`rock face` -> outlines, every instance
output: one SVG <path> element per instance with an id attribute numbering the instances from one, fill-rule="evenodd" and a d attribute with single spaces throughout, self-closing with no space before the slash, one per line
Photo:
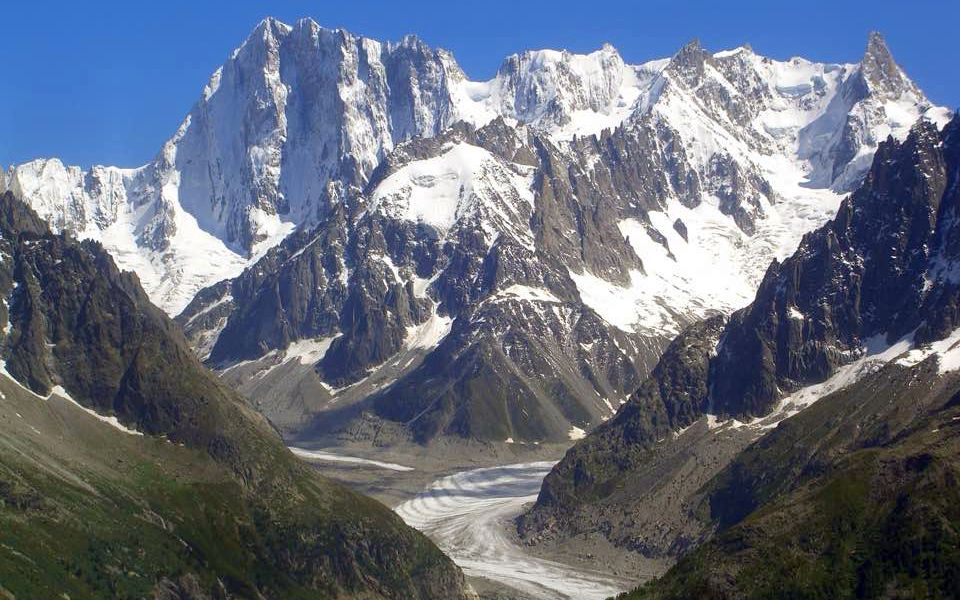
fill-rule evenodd
<path id="1" fill-rule="evenodd" d="M 941 306 L 954 304 L 952 281 L 941 264 L 950 265 L 955 259 L 939 240 L 953 235 L 949 214 L 954 208 L 946 154 L 941 148 L 943 143 L 956 143 L 958 121 L 953 121 L 941 136 L 933 125 L 920 122 L 903 144 L 883 144 L 863 185 L 842 203 L 835 219 L 824 228 L 806 236 L 795 256 L 770 268 L 751 308 L 736 314 L 712 368 L 715 385 L 713 409 L 719 415 L 758 416 L 768 412 L 783 393 L 823 380 L 862 350 L 865 341 L 876 336 L 890 343 L 917 329 L 917 342 L 926 342 L 941 337 L 956 327 L 955 316 Z"/>
<path id="2" fill-rule="evenodd" d="M 954 273 L 958 176 L 960 164 L 960 118 L 955 118 L 941 131 L 928 122 L 918 122 L 903 143 L 890 139 L 881 144 L 862 186 L 842 202 L 834 220 L 806 235 L 794 255 L 770 266 L 751 305 L 733 314 L 724 326 L 717 319 L 695 325 L 676 338 L 648 379 L 615 418 L 572 448 L 546 479 L 536 506 L 522 520 L 521 529 L 533 539 L 592 533 L 650 555 L 676 554 L 701 541 L 717 525 L 728 527 L 767 502 L 784 505 L 777 496 L 830 469 L 825 464 L 848 468 L 852 455 L 866 447 L 880 447 L 901 435 L 913 435 L 934 413 L 947 407 L 951 392 L 941 390 L 943 377 L 955 387 L 952 352 L 956 340 L 958 289 Z M 650 514 L 656 494 L 633 486 L 656 476 L 657 486 L 670 488 L 678 499 L 667 513 Z M 912 401 L 911 378 L 929 379 L 929 407 L 906 408 Z M 940 372 L 902 373 L 932 354 L 936 354 Z M 713 486 L 719 488 L 704 509 L 702 494 Z M 842 391 L 887 363 L 882 373 Z M 791 437 L 795 427 L 808 428 L 802 441 Z M 831 428 L 830 438 L 821 439 L 819 425 Z M 734 463 L 710 484 L 706 483 L 733 459 Z M 737 457 L 738 452 L 760 436 L 760 440 Z M 818 453 L 820 464 L 803 463 Z M 881 401 L 889 396 L 899 399 L 891 405 Z M 777 482 L 780 472 L 791 481 Z M 683 478 L 699 481 L 690 487 Z"/>
<path id="3" fill-rule="evenodd" d="M 0 295 L 2 299 L 2 403 L 5 451 L 0 460 L 0 519 L 4 549 L 32 559 L 28 574 L 4 559 L 3 586 L 19 598 L 66 589 L 82 597 L 146 596 L 169 597 L 287 597 L 304 594 L 382 598 L 469 598 L 461 572 L 426 539 L 406 526 L 385 507 L 319 477 L 293 457 L 267 422 L 199 363 L 177 326 L 148 300 L 132 273 L 121 273 L 97 241 L 80 242 L 50 232 L 39 217 L 10 193 L 0 196 Z"/>

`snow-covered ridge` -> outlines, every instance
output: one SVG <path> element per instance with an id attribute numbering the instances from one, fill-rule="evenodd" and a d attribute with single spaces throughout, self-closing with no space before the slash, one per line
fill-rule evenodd
<path id="1" fill-rule="evenodd" d="M 630 127 L 660 127 L 676 133 L 691 171 L 698 175 L 701 188 L 697 206 L 670 198 L 661 209 L 647 212 L 643 219 L 622 220 L 619 228 L 643 262 L 644 272 L 632 271 L 629 286 L 612 283 L 590 273 L 572 273 L 583 301 L 614 326 L 627 331 L 678 332 L 678 314 L 699 319 L 716 310 L 728 312 L 748 304 L 769 262 L 792 254 L 803 235 L 821 225 L 834 214 L 844 193 L 863 179 L 879 142 L 891 136 L 902 141 L 919 118 L 928 118 L 942 128 L 950 118 L 949 110 L 931 105 L 895 63 L 880 38 L 872 34 L 862 64 L 821 64 L 800 58 L 778 61 L 757 55 L 748 47 L 710 54 L 693 42 L 663 67 L 646 104 L 629 117 Z"/>
<path id="2" fill-rule="evenodd" d="M 532 234 L 528 227 L 516 227 L 517 222 L 525 223 L 534 205 L 531 168 L 505 162 L 487 150 L 471 144 L 461 142 L 447 145 L 439 156 L 410 162 L 386 178 L 373 191 L 369 210 L 386 214 L 392 218 L 426 224 L 443 237 L 456 225 L 463 223 L 480 228 L 487 238 L 488 246 L 495 241 L 500 232 L 508 231 L 522 244 L 532 248 Z"/>
<path id="3" fill-rule="evenodd" d="M 586 136 L 645 118 L 658 119 L 677 133 L 689 162 L 709 183 L 704 191 L 723 210 L 724 177 L 710 177 L 733 163 L 772 184 L 745 203 L 747 214 L 774 213 L 760 237 L 779 254 L 791 250 L 797 237 L 832 211 L 833 200 L 822 193 L 812 204 L 805 200 L 811 187 L 845 189 L 862 174 L 879 140 L 889 134 L 900 137 L 920 114 L 945 119 L 947 112 L 932 106 L 891 60 L 882 40 L 872 35 L 863 65 L 827 65 L 796 59 L 776 61 L 757 55 L 747 47 L 710 54 L 692 44 L 673 58 L 629 66 L 611 45 L 586 55 L 554 50 L 529 51 L 507 57 L 493 80 L 471 82 L 448 51 L 431 48 L 412 35 L 396 43 L 384 43 L 303 19 L 292 25 L 267 18 L 210 78 L 192 110 L 153 161 L 136 169 L 97 166 L 85 172 L 51 158 L 12 167 L 0 183 L 31 204 L 54 228 L 101 241 L 123 269 L 136 271 L 153 301 L 172 314 L 178 313 L 202 287 L 238 274 L 298 226 L 309 226 L 323 218 L 330 206 L 356 194 L 390 150 L 409 138 L 434 136 L 461 119 L 479 126 L 499 117 L 546 134 L 562 147 L 575 136 Z M 444 230 L 474 209 L 508 211 L 516 202 L 472 202 L 480 189 L 532 198 L 523 172 L 456 147 L 444 156 L 411 167 L 378 193 L 378 201 L 389 195 L 405 206 L 402 218 L 420 219 Z M 461 197 L 455 183 L 471 185 L 475 194 Z M 531 248 L 529 232 L 517 231 L 515 236 Z M 766 210 L 785 197 L 784 209 Z"/>
<path id="4" fill-rule="evenodd" d="M 493 79 L 485 82 L 461 81 L 454 97 L 458 115 L 464 120 L 480 125 L 501 116 L 548 131 L 556 140 L 567 140 L 577 135 L 595 135 L 606 129 L 614 129 L 634 111 L 666 61 L 656 61 L 639 66 L 627 65 L 614 47 L 607 44 L 600 49 L 587 55 L 555 50 L 540 50 L 511 55 L 504 62 Z"/>

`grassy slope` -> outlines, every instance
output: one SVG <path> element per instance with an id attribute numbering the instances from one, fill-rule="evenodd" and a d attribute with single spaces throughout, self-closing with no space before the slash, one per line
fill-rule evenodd
<path id="1" fill-rule="evenodd" d="M 151 596 L 160 581 L 167 580 L 212 593 L 222 585 L 239 597 L 257 597 L 257 591 L 286 598 L 336 597 L 345 590 L 319 575 L 316 582 L 275 567 L 277 549 L 287 547 L 293 552 L 309 551 L 339 565 L 336 572 L 361 567 L 366 573 L 354 572 L 357 596 L 363 598 L 364 577 L 376 576 L 380 585 L 397 590 L 414 590 L 412 580 L 446 562 L 438 550 L 394 519 L 385 517 L 381 505 L 336 487 L 302 483 L 288 506 L 267 507 L 249 495 L 238 482 L 205 454 L 158 438 L 129 436 L 88 416 L 59 398 L 42 400 L 0 377 L 0 571 L 0 585 L 17 598 L 60 597 L 64 592 L 71 598 L 137 598 Z M 362 527 L 364 522 L 378 525 L 360 542 L 389 549 L 392 537 L 397 557 L 411 563 L 392 572 L 364 561 L 365 548 L 354 547 L 348 523 Z M 317 556 L 293 556 L 288 559 L 308 563 Z M 416 555 L 398 555 L 407 546 L 416 550 Z M 327 526 L 309 529 L 305 525 L 319 521 Z"/>
<path id="2" fill-rule="evenodd" d="M 707 498 L 713 500 L 712 518 L 730 520 L 713 540 L 686 556 L 662 578 L 621 597 L 625 599 L 745 598 L 952 598 L 960 591 L 960 403 L 954 393 L 960 386 L 956 378 L 938 382 L 932 379 L 929 364 L 912 371 L 891 368 L 851 390 L 827 398 L 751 448 L 715 480 Z M 732 501 L 757 506 L 742 517 L 729 515 Z"/>

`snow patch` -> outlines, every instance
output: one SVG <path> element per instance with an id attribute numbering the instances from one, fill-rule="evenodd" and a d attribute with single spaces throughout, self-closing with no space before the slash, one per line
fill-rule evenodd
<path id="1" fill-rule="evenodd" d="M 304 365 L 314 364 L 323 359 L 333 341 L 342 334 L 337 335 L 323 338 L 298 340 L 289 344 L 285 352 L 284 362 L 295 360 Z"/>
<path id="2" fill-rule="evenodd" d="M 9 373 L 6 367 L 5 361 L 0 360 L 0 373 L 17 386 L 36 398 L 47 401 L 55 395 L 65 400 L 90 416 L 126 434 L 138 436 L 144 436 L 142 432 L 124 425 L 114 416 L 108 416 L 102 415 L 93 410 L 82 405 L 78 402 L 61 386 L 57 385 L 52 388 L 50 393 L 46 396 L 41 396 L 25 386 Z"/>
<path id="3" fill-rule="evenodd" d="M 342 455 L 329 452 L 314 450 L 309 450 L 291 446 L 287 448 L 295 455 L 301 458 L 309 461 L 340 462 L 358 464 L 378 467 L 387 470 L 403 472 L 414 471 L 412 467 L 386 462 Z"/>
<path id="4" fill-rule="evenodd" d="M 911 350 L 895 362 L 904 366 L 914 366 L 932 356 L 937 356 L 938 371 L 940 375 L 960 369 L 960 327 L 945 338 L 941 340 L 933 342 L 922 347 Z"/>
<path id="5" fill-rule="evenodd" d="M 496 294 L 496 299 L 501 300 L 506 299 L 545 303 L 562 303 L 557 297 L 547 289 L 534 287 L 518 284 L 514 284 Z"/>
<path id="6" fill-rule="evenodd" d="M 50 394 L 47 399 L 54 395 L 61 397 L 77 408 L 98 420 L 105 423 L 118 430 L 129 435 L 140 436 L 144 435 L 142 432 L 124 425 L 114 416 L 108 416 L 102 415 L 93 410 L 82 405 L 74 399 L 69 394 L 65 389 L 58 385 L 53 387 Z"/>
<path id="7" fill-rule="evenodd" d="M 442 340 L 450 333 L 452 327 L 453 319 L 448 316 L 441 316 L 436 311 L 436 306 L 434 306 L 434 311 L 428 319 L 420 324 L 407 327 L 404 345 L 405 349 L 431 349 L 439 345 Z"/>

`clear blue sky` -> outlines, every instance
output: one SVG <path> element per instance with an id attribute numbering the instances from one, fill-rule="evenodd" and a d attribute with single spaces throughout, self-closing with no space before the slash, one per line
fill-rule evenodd
<path id="1" fill-rule="evenodd" d="M 870 29 L 881 30 L 898 61 L 935 102 L 956 108 L 960 103 L 960 2 L 953 0 L 797 0 L 785 2 L 626 0 L 537 1 L 519 0 L 444 1 L 360 0 L 314 1 L 126 0 L 56 1 L 28 0 L 4 3 L 0 43 L 0 164 L 6 165 L 44 156 L 60 156 L 67 164 L 137 166 L 152 158 L 189 110 L 209 76 L 264 16 L 275 16 L 289 23 L 306 15 L 329 27 L 338 27 L 383 40 L 397 39 L 406 32 L 415 33 L 432 45 L 451 49 L 469 76 L 475 79 L 491 77 L 504 56 L 522 49 L 550 47 L 589 52 L 608 41 L 618 48 L 629 63 L 672 55 L 685 41 L 698 36 L 707 48 L 717 50 L 749 42 L 757 52 L 780 59 L 796 55 L 824 61 L 858 61 Z"/>

